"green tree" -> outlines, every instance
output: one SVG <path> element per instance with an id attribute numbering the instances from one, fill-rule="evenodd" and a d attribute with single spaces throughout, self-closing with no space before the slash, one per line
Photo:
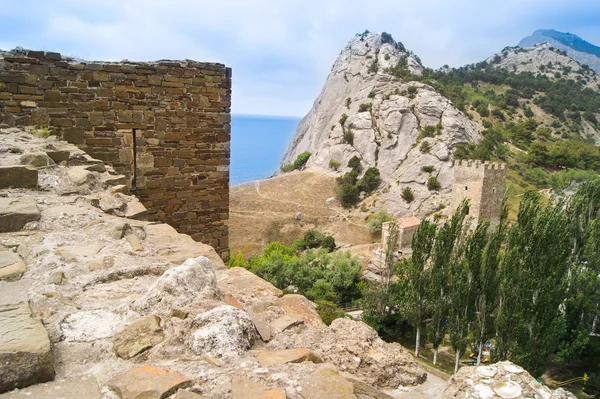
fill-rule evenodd
<path id="1" fill-rule="evenodd" d="M 426 304 L 429 270 L 425 270 L 430 257 L 437 229 L 437 225 L 425 219 L 420 224 L 412 239 L 412 253 L 410 258 L 401 262 L 399 269 L 399 273 L 404 294 L 400 299 L 402 311 L 405 316 L 416 329 L 415 356 L 419 358 L 421 345 L 421 327 L 426 316 Z"/>
<path id="2" fill-rule="evenodd" d="M 360 174 L 362 171 L 362 167 L 360 158 L 358 156 L 354 155 L 348 162 L 347 166 L 351 168 L 352 170 L 357 172 L 357 174 Z"/>
<path id="3" fill-rule="evenodd" d="M 359 192 L 357 188 L 353 185 L 346 183 L 342 183 L 336 187 L 335 193 L 342 206 L 345 208 L 349 208 L 356 204 L 359 199 Z"/>
<path id="4" fill-rule="evenodd" d="M 340 166 L 340 162 L 334 159 L 331 159 L 329 162 L 329 168 L 330 168 L 336 171 L 338 170 Z"/>
<path id="5" fill-rule="evenodd" d="M 374 167 L 369 167 L 365 172 L 363 176 L 358 183 L 358 189 L 367 193 L 368 194 L 372 192 L 377 189 L 381 182 L 380 172 L 379 172 L 378 168 Z"/>
<path id="6" fill-rule="evenodd" d="M 414 194 L 412 188 L 407 186 L 408 187 L 404 187 L 401 192 L 401 196 L 407 203 L 411 203 L 414 199 Z"/>
<path id="7" fill-rule="evenodd" d="M 393 220 L 393 218 L 388 214 L 386 210 L 382 210 L 369 216 L 367 220 L 367 229 L 370 233 L 378 235 L 381 234 L 382 228 L 383 223 Z"/>

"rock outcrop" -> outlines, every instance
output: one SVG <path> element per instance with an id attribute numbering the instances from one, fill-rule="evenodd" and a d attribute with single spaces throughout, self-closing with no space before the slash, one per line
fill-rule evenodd
<path id="1" fill-rule="evenodd" d="M 0 348 L 0 393 L 0 398 L 41 397 L 55 391 L 63 399 L 172 398 L 273 398 L 306 399 L 324 397 L 320 389 L 302 391 L 305 376 L 336 376 L 327 382 L 332 390 L 345 385 L 352 391 L 352 398 L 385 398 L 383 391 L 422 382 L 426 375 L 398 344 L 385 344 L 367 324 L 345 320 L 326 327 L 315 310 L 316 305 L 299 295 L 288 295 L 243 268 L 227 269 L 214 249 L 178 233 L 170 226 L 143 221 L 144 208 L 127 191 L 124 180 L 109 167 L 72 146 L 51 138 L 39 137 L 17 129 L 0 130 L 0 148 L 14 149 L 0 154 L 0 166 L 20 165 L 19 154 L 44 152 L 55 163 L 33 167 L 38 176 L 36 183 L 21 188 L 11 184 L 0 190 L 0 215 L 15 214 L 14 203 L 25 204 L 36 216 L 11 225 L 9 231 L 0 232 Z"/>
<path id="2" fill-rule="evenodd" d="M 349 43 L 336 60 L 321 92 L 309 113 L 304 117 L 283 157 L 282 164 L 292 163 L 301 152 L 308 151 L 312 153 L 307 166 L 327 168 L 330 160 L 337 160 L 342 166 L 341 171 L 347 171 L 346 165 L 353 156 L 359 156 L 364 167 L 378 167 L 383 180 L 381 198 L 385 201 L 387 208 L 403 216 L 411 214 L 423 215 L 431 212 L 442 204 L 450 205 L 449 194 L 452 182 L 452 150 L 456 144 L 479 141 L 479 127 L 454 107 L 450 101 L 436 92 L 432 87 L 418 82 L 403 81 L 393 76 L 390 70 L 403 62 L 405 70 L 417 75 L 421 73 L 423 68 L 418 58 L 405 50 L 403 46 L 386 36 L 370 33 L 356 36 Z M 434 166 L 434 174 L 442 184 L 440 193 L 428 190 L 426 184 L 430 174 L 422 172 L 421 166 Z M 403 187 L 411 187 L 416 199 L 409 204 L 399 196 Z M 421 150 L 421 143 L 428 141 L 430 148 L 426 151 Z M 349 132 L 354 136 L 352 142 L 343 136 Z"/>
<path id="3" fill-rule="evenodd" d="M 450 399 L 455 398 L 508 399 L 519 398 L 542 398 L 565 399 L 574 399 L 574 395 L 560 388 L 553 391 L 535 380 L 526 370 L 510 362 L 506 361 L 487 366 L 471 367 L 463 367 L 450 379 L 449 384 L 442 397 Z"/>

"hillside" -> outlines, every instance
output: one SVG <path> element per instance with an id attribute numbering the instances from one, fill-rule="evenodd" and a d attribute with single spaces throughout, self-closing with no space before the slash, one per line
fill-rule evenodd
<path id="1" fill-rule="evenodd" d="M 482 62 L 458 68 L 445 68 L 435 71 L 421 65 L 418 58 L 386 34 L 365 33 L 355 37 L 341 53 L 312 109 L 302 121 L 282 160 L 282 165 L 290 163 L 305 150 L 312 154 L 306 165 L 326 167 L 333 159 L 341 164 L 340 173 L 348 172 L 347 163 L 355 155 L 359 157 L 364 170 L 371 167 L 379 169 L 382 181 L 376 192 L 390 211 L 400 216 L 413 214 L 422 217 L 437 211 L 444 214 L 452 196 L 453 160 L 468 158 L 509 163 L 509 201 L 513 211 L 520 195 L 526 190 L 562 189 L 572 181 L 592 178 L 600 169 L 600 152 L 594 144 L 600 142 L 600 81 L 595 72 L 548 44 L 528 48 L 508 47 Z M 408 188 L 415 199 L 409 202 L 402 195 Z M 440 183 L 432 189 L 428 183 L 433 176 Z M 398 60 L 393 67 L 387 67 L 394 58 Z"/>
<path id="2" fill-rule="evenodd" d="M 564 52 L 573 59 L 583 64 L 587 65 L 597 73 L 600 73 L 600 47 L 594 45 L 582 39 L 576 35 L 569 33 L 565 33 L 554 30 L 541 29 L 534 32 L 532 35 L 522 39 L 517 46 L 522 47 L 531 47 L 540 44 L 547 43 Z"/>

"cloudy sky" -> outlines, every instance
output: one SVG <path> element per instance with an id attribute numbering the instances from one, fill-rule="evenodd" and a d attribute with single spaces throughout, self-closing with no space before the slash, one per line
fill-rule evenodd
<path id="1" fill-rule="evenodd" d="M 519 40 L 539 28 L 551 28 L 574 33 L 595 44 L 600 46 L 600 0 L 424 0 L 416 1 L 394 0 L 72 0 L 0 0 L 0 49 L 7 50 L 17 46 L 52 51 L 89 60 L 124 60 L 189 59 L 221 62 L 233 68 L 233 113 L 302 116 L 307 112 L 318 94 L 333 62 L 340 51 L 354 35 L 367 29 L 371 31 L 387 31 L 421 57 L 425 65 L 435 68 L 445 64 L 457 66 L 482 60 L 508 45 L 516 45 Z"/>

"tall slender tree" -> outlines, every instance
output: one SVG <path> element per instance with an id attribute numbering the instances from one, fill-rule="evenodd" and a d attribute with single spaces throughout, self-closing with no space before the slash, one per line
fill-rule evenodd
<path id="1" fill-rule="evenodd" d="M 401 299 L 403 314 L 416 329 L 415 356 L 419 358 L 421 343 L 421 327 L 426 315 L 426 307 L 427 288 L 429 272 L 426 267 L 430 258 L 433 245 L 437 229 L 436 224 L 424 219 L 413 236 L 412 241 L 412 256 L 401 263 L 399 272 L 402 282 L 404 282 L 402 291 L 403 295 Z"/>

